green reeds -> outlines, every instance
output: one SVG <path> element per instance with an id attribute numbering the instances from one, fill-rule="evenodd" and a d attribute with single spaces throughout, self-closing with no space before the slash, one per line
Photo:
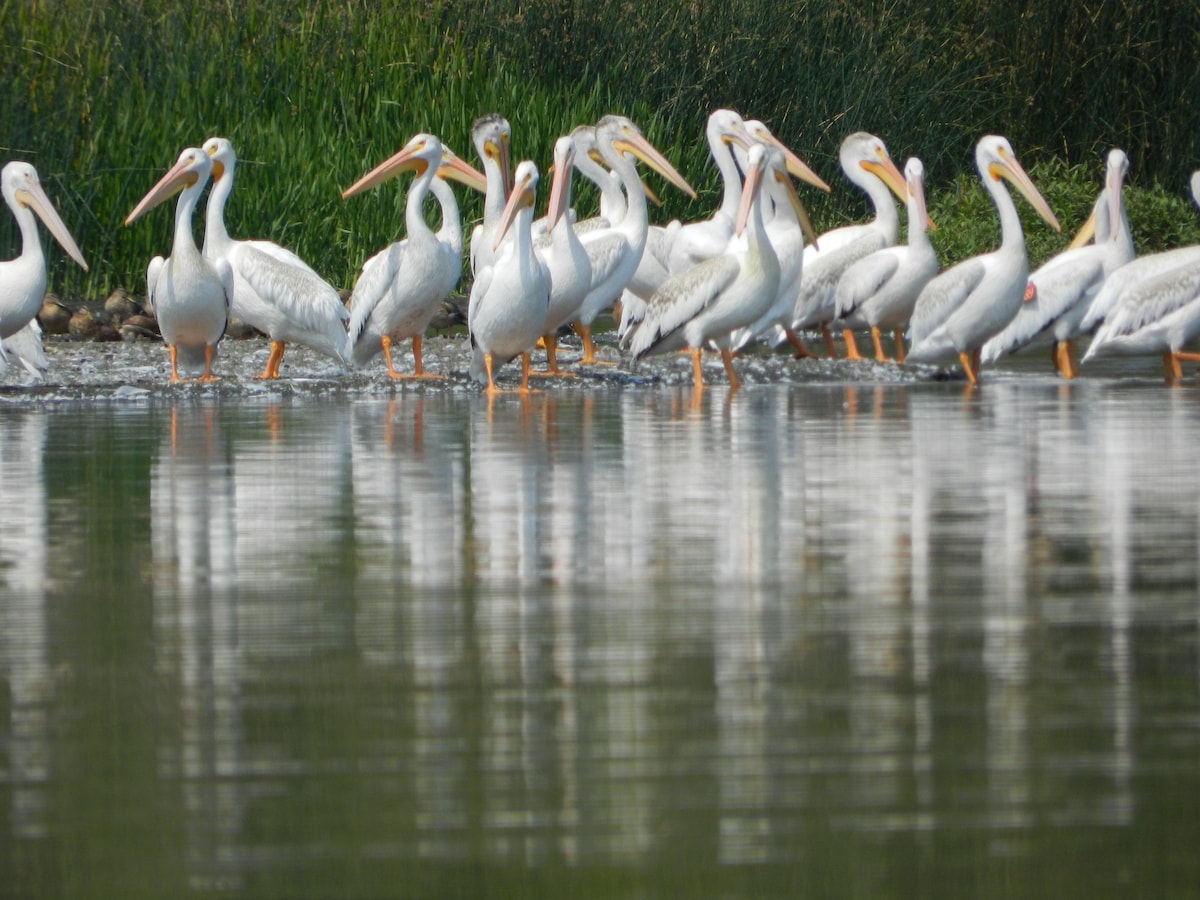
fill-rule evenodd
<path id="1" fill-rule="evenodd" d="M 339 192 L 418 131 L 433 131 L 468 160 L 470 123 L 481 113 L 499 110 L 514 124 L 514 157 L 546 162 L 555 136 L 612 110 L 632 117 L 702 193 L 695 202 L 667 189 L 657 220 L 706 216 L 717 202 L 716 175 L 701 137 L 708 112 L 723 105 L 762 119 L 835 187 L 831 197 L 804 192 L 819 229 L 864 217 L 864 201 L 837 172 L 837 149 L 844 134 L 862 128 L 883 135 L 899 165 L 912 153 L 923 158 L 944 255 L 988 250 L 995 219 L 973 173 L 973 146 L 983 132 L 1005 133 L 1070 231 L 1091 206 L 1107 147 L 1122 146 L 1132 158 L 1131 185 L 1161 192 L 1144 205 L 1156 237 L 1143 246 L 1189 237 L 1196 215 L 1184 197 L 1187 174 L 1200 163 L 1200 129 L 1194 99 L 1200 91 L 1200 11 L 1178 0 L 1067 0 L 1059 4 L 834 0 L 788 3 L 743 0 L 598 4 L 573 0 L 435 0 L 398 6 L 349 0 L 280 5 L 259 0 L 203 4 L 166 0 L 0 0 L 5 53 L 0 58 L 0 157 L 31 160 L 93 266 L 85 275 L 52 250 L 51 286 L 61 293 L 99 297 L 118 284 L 142 292 L 146 261 L 170 248 L 171 214 L 164 209 L 127 230 L 123 217 L 185 147 L 221 133 L 232 141 L 242 160 L 228 214 L 233 235 L 270 238 L 296 251 L 338 287 L 351 287 L 361 262 L 401 232 L 404 180 L 345 202 Z M 1030 221 L 1031 263 L 1066 242 Z M 0 255 L 15 249 L 16 237 L 8 217 L 0 214 Z M 479 199 L 459 192 L 468 224 L 479 214 Z M 1139 202 L 1131 189 L 1131 218 L 1140 236 Z M 595 196 L 582 187 L 575 198 L 586 209 Z"/>

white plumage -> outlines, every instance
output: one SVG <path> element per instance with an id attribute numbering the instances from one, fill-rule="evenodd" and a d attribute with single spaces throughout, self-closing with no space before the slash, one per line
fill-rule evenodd
<path id="1" fill-rule="evenodd" d="M 404 147 L 345 191 L 343 197 L 351 197 L 405 171 L 416 173 L 407 195 L 405 216 L 407 236 L 383 249 L 364 264 L 351 296 L 345 355 L 356 366 L 364 366 L 382 351 L 390 378 L 440 377 L 424 372 L 421 350 L 422 336 L 442 302 L 457 285 L 462 269 L 463 245 L 460 213 L 453 192 L 441 177 L 452 177 L 483 191 L 486 178 L 444 147 L 436 136 L 424 133 L 414 136 Z M 412 339 L 414 371 L 410 376 L 395 370 L 391 353 L 393 342 Z M 435 234 L 426 223 L 423 210 L 424 200 L 432 192 L 441 207 L 442 225 Z"/>
<path id="2" fill-rule="evenodd" d="M 183 187 L 176 208 L 171 256 L 152 258 L 147 271 L 148 295 L 169 353 L 172 382 L 179 381 L 179 368 L 190 372 L 202 367 L 199 381 L 213 381 L 212 368 L 218 344 L 225 332 L 234 282 L 233 270 L 225 259 L 206 260 L 196 246 L 192 231 L 192 218 L 201 193 L 211 174 L 212 160 L 202 148 L 188 148 L 182 152 L 176 163 L 133 209 L 125 221 L 127 226 Z"/>
<path id="3" fill-rule="evenodd" d="M 970 383 L 977 383 L 978 349 L 1012 319 L 1022 302 L 1029 274 L 1024 237 L 1014 202 L 1000 180 L 1007 179 L 1056 230 L 1061 230 L 1056 218 L 1021 166 L 1006 138 L 990 135 L 980 139 L 976 149 L 976 165 L 997 209 L 1001 226 L 1001 247 L 995 251 L 964 260 L 935 277 L 920 293 L 910 321 L 908 362 L 936 362 L 956 354 Z"/>
<path id="4" fill-rule="evenodd" d="M 1095 203 L 1091 216 L 1071 248 L 1053 257 L 1029 276 L 1030 287 L 1016 315 L 1005 328 L 986 342 L 981 349 L 981 362 L 985 364 L 1026 348 L 1053 345 L 1052 357 L 1056 370 L 1066 379 L 1076 376 L 1072 342 L 1082 332 L 1080 325 L 1092 302 L 1110 275 L 1134 257 L 1134 246 L 1122 200 L 1122 188 L 1128 165 L 1126 153 L 1114 148 L 1107 156 L 1105 184 Z M 1084 246 L 1089 234 L 1094 234 L 1094 243 Z"/>
<path id="5" fill-rule="evenodd" d="M 550 294 L 550 275 L 534 250 L 531 229 L 538 176 L 536 165 L 524 160 L 516 169 L 512 193 L 500 219 L 493 242 L 493 250 L 497 251 L 492 264 L 476 275 L 469 300 L 468 325 L 473 351 L 470 369 L 470 377 L 483 384 L 489 396 L 500 392 L 494 381 L 495 370 L 517 356 L 522 358 L 521 393 L 528 393 L 530 354 L 542 332 L 549 306 Z"/>
<path id="6" fill-rule="evenodd" d="M 897 361 L 904 362 L 904 351 L 901 330 L 909 320 L 920 292 L 938 272 L 938 257 L 926 231 L 930 225 L 924 198 L 924 168 L 920 160 L 913 157 L 906 161 L 905 178 L 907 193 L 907 243 L 878 250 L 848 267 L 838 281 L 835 293 L 836 316 L 843 324 L 849 358 L 859 358 L 852 329 L 862 327 L 870 328 L 877 362 L 886 361 L 880 337 L 881 328 L 896 330 Z"/>
<path id="7" fill-rule="evenodd" d="M 267 335 L 270 341 L 270 352 L 261 378 L 277 378 L 286 343 L 300 343 L 345 363 L 345 325 L 348 315 L 338 293 L 296 254 L 268 240 L 231 240 L 224 218 L 225 207 L 232 190 L 237 159 L 231 143 L 226 138 L 214 137 L 206 141 L 203 148 L 213 160 L 213 184 L 207 204 L 203 254 L 207 259 L 226 259 L 234 274 L 234 286 L 231 309 L 233 315 Z"/>
<path id="8" fill-rule="evenodd" d="M 22 242 L 22 251 L 16 258 L 0 263 L 0 362 L 6 359 L 6 348 L 11 349 L 30 371 L 39 374 L 45 367 L 40 345 L 40 329 L 37 333 L 36 354 L 41 360 L 30 358 L 34 351 L 28 329 L 32 322 L 36 328 L 36 317 L 45 296 L 47 281 L 46 263 L 34 216 L 40 217 L 47 229 L 69 255 L 86 271 L 87 264 L 75 241 L 42 188 L 36 171 L 31 164 L 11 160 L 0 173 L 0 186 L 5 200 L 18 224 Z"/>

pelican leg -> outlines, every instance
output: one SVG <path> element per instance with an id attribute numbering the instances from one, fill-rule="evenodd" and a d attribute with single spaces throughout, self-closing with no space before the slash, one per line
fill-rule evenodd
<path id="1" fill-rule="evenodd" d="M 260 379 L 274 379 L 278 377 L 278 369 L 284 354 L 285 344 L 281 341 L 271 340 L 269 356 L 263 371 L 258 377 Z"/>
<path id="2" fill-rule="evenodd" d="M 590 327 L 577 321 L 572 326 L 583 342 L 583 357 L 577 361 L 577 364 L 584 365 L 612 365 L 612 363 L 605 361 L 597 360 L 595 355 L 596 347 L 591 335 L 591 331 Z"/>
<path id="3" fill-rule="evenodd" d="M 878 327 L 872 325 L 871 330 L 872 340 L 875 352 L 875 360 L 878 362 L 886 362 L 887 358 L 884 352 L 881 341 L 881 333 Z"/>
<path id="4" fill-rule="evenodd" d="M 973 363 L 972 354 L 966 351 L 964 351 L 959 354 L 960 363 L 969 382 L 973 386 L 977 384 L 977 376 Z"/>
<path id="5" fill-rule="evenodd" d="M 564 371 L 559 368 L 557 362 L 557 333 L 551 333 L 542 336 L 539 340 L 546 350 L 547 362 L 547 368 L 545 372 L 531 371 L 530 375 L 534 377 L 575 377 L 574 373 Z"/>
<path id="6" fill-rule="evenodd" d="M 173 344 L 168 344 L 167 347 L 170 364 L 170 376 L 169 380 L 172 384 L 181 381 L 177 369 L 177 347 Z"/>
<path id="7" fill-rule="evenodd" d="M 487 379 L 487 385 L 484 389 L 484 393 L 491 397 L 504 392 L 495 384 L 493 371 L 494 363 L 494 356 L 487 352 L 484 356 L 484 363 Z"/>
<path id="8" fill-rule="evenodd" d="M 1174 354 L 1177 359 L 1181 361 L 1192 362 L 1200 362 L 1200 353 L 1187 351 L 1179 351 Z"/>
<path id="9" fill-rule="evenodd" d="M 1166 380 L 1169 382 L 1177 382 L 1182 380 L 1182 368 L 1180 359 L 1178 354 L 1173 351 L 1164 352 L 1163 357 Z"/>
<path id="10" fill-rule="evenodd" d="M 843 340 L 845 341 L 847 350 L 845 358 L 849 360 L 861 360 L 862 358 L 858 350 L 856 340 L 853 331 L 848 328 L 842 330 Z"/>
<path id="11" fill-rule="evenodd" d="M 529 379 L 531 372 L 531 360 L 530 353 L 526 352 L 520 354 L 521 362 L 521 381 L 519 389 L 519 393 L 527 395 L 532 392 L 529 387 Z"/>
<path id="12" fill-rule="evenodd" d="M 592 340 L 590 332 L 590 327 L 579 321 L 573 323 L 573 328 L 581 339 L 583 346 L 583 355 L 579 361 L 579 364 L 591 364 L 595 362 L 595 346 Z"/>
<path id="13" fill-rule="evenodd" d="M 412 349 L 414 360 L 414 373 L 410 375 L 395 374 L 391 377 L 419 379 L 442 379 L 443 375 L 428 373 L 424 370 L 422 355 L 422 335 L 415 335 L 412 340 Z"/>
<path id="14" fill-rule="evenodd" d="M 388 375 L 392 378 L 400 378 L 401 374 L 394 369 L 391 354 L 391 350 L 392 342 L 389 336 L 385 335 L 381 338 L 382 350 L 385 360 Z"/>
<path id="15" fill-rule="evenodd" d="M 1069 340 L 1055 342 L 1055 366 L 1063 378 L 1069 380 L 1074 379 L 1078 374 L 1074 360 L 1073 343 Z"/>
<path id="16" fill-rule="evenodd" d="M 837 358 L 836 350 L 833 338 L 829 330 L 827 323 L 821 323 L 821 329 L 825 345 L 829 358 L 833 359 Z"/>
<path id="17" fill-rule="evenodd" d="M 794 358 L 798 359 L 805 358 L 814 358 L 814 355 L 805 347 L 796 334 L 794 330 L 790 328 L 785 328 L 785 334 L 789 343 L 791 344 L 795 351 Z"/>
<path id="18" fill-rule="evenodd" d="M 898 328 L 894 332 L 894 340 L 896 351 L 896 362 L 900 364 L 904 364 L 905 358 L 904 337 L 902 329 Z"/>
<path id="19" fill-rule="evenodd" d="M 720 352 L 723 364 L 729 380 L 731 392 L 738 390 L 740 386 L 740 382 L 734 369 L 732 361 L 732 352 L 727 348 L 722 348 Z"/>
<path id="20" fill-rule="evenodd" d="M 204 374 L 195 380 L 199 382 L 215 382 L 219 380 L 212 372 L 212 351 L 214 348 L 209 342 L 204 345 Z"/>
<path id="21" fill-rule="evenodd" d="M 205 363 L 203 373 L 198 380 L 202 382 L 211 382 L 219 380 L 216 376 L 212 374 L 211 367 L 214 351 L 214 345 L 205 344 Z"/>
<path id="22" fill-rule="evenodd" d="M 702 348 L 698 347 L 694 347 L 690 349 L 690 354 L 692 359 L 693 379 L 694 390 L 701 391 L 705 387 L 703 379 L 701 360 L 702 360 Z"/>

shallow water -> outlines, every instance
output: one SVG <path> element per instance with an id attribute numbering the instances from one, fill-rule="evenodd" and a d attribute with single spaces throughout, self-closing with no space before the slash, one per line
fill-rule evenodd
<path id="1" fill-rule="evenodd" d="M 1029 368 L 996 373 L 974 393 L 959 383 L 817 380 L 710 389 L 698 404 L 668 376 L 605 381 L 490 403 L 463 384 L 436 389 L 322 380 L 160 389 L 137 367 L 76 396 L 51 380 L 55 402 L 29 402 L 19 388 L 0 396 L 0 867 L 3 896 L 171 896 L 225 892 L 251 896 L 1193 896 L 1200 882 L 1200 485 L 1200 387 L 1164 388 L 1152 368 L 1063 385 Z"/>

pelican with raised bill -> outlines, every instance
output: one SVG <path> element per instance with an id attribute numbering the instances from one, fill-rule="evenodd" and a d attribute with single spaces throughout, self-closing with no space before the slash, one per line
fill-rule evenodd
<path id="1" fill-rule="evenodd" d="M 749 151 L 746 177 L 735 223 L 735 239 L 725 253 L 703 262 L 668 280 L 648 302 L 645 318 L 630 340 L 630 350 L 635 358 L 687 348 L 692 356 L 694 390 L 704 390 L 701 362 L 702 348 L 710 341 L 717 345 L 733 391 L 740 386 L 731 358 L 732 333 L 756 321 L 775 301 L 780 278 L 780 266 L 763 224 L 761 194 L 764 181 L 770 179 L 784 187 L 798 217 L 801 204 L 785 168 L 783 153 L 775 147 L 756 142 Z"/>
<path id="2" fill-rule="evenodd" d="M 976 163 L 983 182 L 997 208 L 1001 227 L 1001 245 L 996 251 L 967 259 L 944 271 L 927 284 L 918 297 L 910 323 L 907 363 L 932 363 L 957 356 L 970 384 L 977 384 L 980 347 L 1016 316 L 1025 295 L 1028 279 L 1028 264 L 1024 236 L 1015 204 L 1002 182 L 1008 181 L 1056 231 L 1062 230 L 1055 216 L 1022 167 L 1006 138 L 990 134 L 977 142 Z"/>
<path id="3" fill-rule="evenodd" d="M 343 192 L 344 199 L 359 194 L 405 171 L 416 173 L 407 193 L 405 216 L 407 236 L 383 249 L 364 264 L 351 296 L 346 356 L 361 367 L 382 351 L 390 378 L 441 378 L 423 370 L 422 337 L 443 302 L 458 284 L 462 269 L 463 245 L 460 211 L 452 189 L 442 179 L 453 178 L 482 192 L 486 189 L 486 177 L 449 150 L 433 134 L 421 133 L 410 139 L 401 149 Z M 410 376 L 394 369 L 391 349 L 394 342 L 411 338 L 415 370 Z M 423 212 L 424 200 L 432 192 L 441 207 L 442 225 L 436 234 L 428 225 Z"/>
<path id="4" fill-rule="evenodd" d="M 877 250 L 897 244 L 899 229 L 899 216 L 889 191 L 904 202 L 907 196 L 904 179 L 892 160 L 882 139 L 867 132 L 855 132 L 844 139 L 839 152 L 839 162 L 846 177 L 868 195 L 875 217 L 867 223 L 839 227 L 819 235 L 817 241 L 805 247 L 800 289 L 795 301 L 790 331 L 784 332 L 800 357 L 809 354 L 795 336 L 796 331 L 817 327 L 821 329 L 829 357 L 836 355 L 829 325 L 836 315 L 836 289 L 838 281 L 849 266 Z"/>
<path id="5" fill-rule="evenodd" d="M 147 273 L 148 295 L 168 350 L 172 382 L 180 381 L 179 368 L 191 371 L 202 365 L 201 381 L 216 380 L 211 371 L 218 344 L 226 330 L 231 299 L 234 291 L 234 276 L 230 264 L 224 259 L 206 260 L 196 245 L 192 232 L 192 218 L 202 192 L 210 177 L 213 164 L 212 159 L 202 148 L 188 148 L 183 151 L 175 164 L 139 202 L 124 221 L 127 227 L 148 211 L 181 191 L 175 214 L 172 251 L 169 257 L 156 256 L 150 262 Z"/>
<path id="6" fill-rule="evenodd" d="M 938 272 L 938 258 L 927 232 L 933 225 L 927 214 L 924 193 L 924 169 L 921 160 L 913 156 L 907 160 L 904 173 L 907 192 L 907 243 L 878 250 L 849 267 L 839 279 L 836 290 L 836 317 L 841 321 L 849 359 L 860 359 L 853 330 L 858 327 L 868 327 L 872 336 L 876 362 L 887 361 L 881 342 L 881 328 L 895 329 L 896 362 L 904 362 L 903 327 L 907 324 L 921 290 Z"/>
<path id="7" fill-rule="evenodd" d="M 550 301 L 542 336 L 547 358 L 547 371 L 543 375 L 565 375 L 557 366 L 557 333 L 559 328 L 569 323 L 591 285 L 591 265 L 586 251 L 570 219 L 571 182 L 576 154 L 575 141 L 569 136 L 562 136 L 555 142 L 553 174 L 546 218 L 548 232 L 535 242 L 535 249 L 547 268 L 551 283 Z"/>
<path id="8" fill-rule="evenodd" d="M 486 180 L 486 186 L 482 221 L 472 232 L 470 247 L 470 263 L 473 276 L 490 266 L 495 256 L 495 237 L 513 184 L 510 160 L 511 127 L 507 119 L 495 112 L 479 117 L 472 125 L 472 140 L 481 161 Z"/>
<path id="9" fill-rule="evenodd" d="M 232 269 L 235 280 L 230 313 L 268 336 L 271 350 L 260 378 L 277 379 L 287 343 L 299 343 L 345 363 L 345 323 L 349 315 L 337 292 L 297 255 L 273 242 L 262 240 L 232 240 L 224 220 L 225 207 L 232 190 L 237 160 L 232 144 L 224 137 L 212 137 L 201 148 L 213 159 L 212 186 L 207 203 L 205 232 L 202 253 L 208 259 L 225 259 Z"/>
<path id="10" fill-rule="evenodd" d="M 42 367 L 40 360 L 22 351 L 23 346 L 35 350 L 31 334 L 37 328 L 36 317 L 46 295 L 47 273 L 44 253 L 37 230 L 35 214 L 68 255 L 87 272 L 88 266 L 74 239 L 41 186 L 37 172 L 31 164 L 20 161 L 9 161 L 0 173 L 3 196 L 17 223 L 22 239 L 21 254 L 12 260 L 0 262 L 0 361 L 7 358 L 6 343 L 32 373 Z"/>
<path id="11" fill-rule="evenodd" d="M 1088 219 L 1068 249 L 1050 259 L 1029 276 L 1029 288 L 1017 314 L 1003 330 L 985 343 L 981 352 L 981 362 L 986 364 L 1029 347 L 1050 345 L 1053 365 L 1063 378 L 1070 379 L 1076 376 L 1073 341 L 1081 333 L 1081 321 L 1109 276 L 1134 258 L 1134 245 L 1122 199 L 1122 189 L 1129 159 L 1121 149 L 1112 149 L 1107 156 L 1105 181 Z"/>
<path id="12" fill-rule="evenodd" d="M 520 393 L 529 393 L 530 355 L 542 333 L 550 303 L 550 276 L 545 265 L 535 253 L 531 231 L 534 204 L 539 176 L 535 165 L 526 159 L 516 168 L 512 193 L 498 223 L 492 247 L 496 254 L 492 264 L 476 274 L 469 301 L 468 324 L 472 349 L 470 376 L 483 385 L 488 396 L 502 392 L 495 382 L 495 370 L 520 355 L 522 370 Z"/>

